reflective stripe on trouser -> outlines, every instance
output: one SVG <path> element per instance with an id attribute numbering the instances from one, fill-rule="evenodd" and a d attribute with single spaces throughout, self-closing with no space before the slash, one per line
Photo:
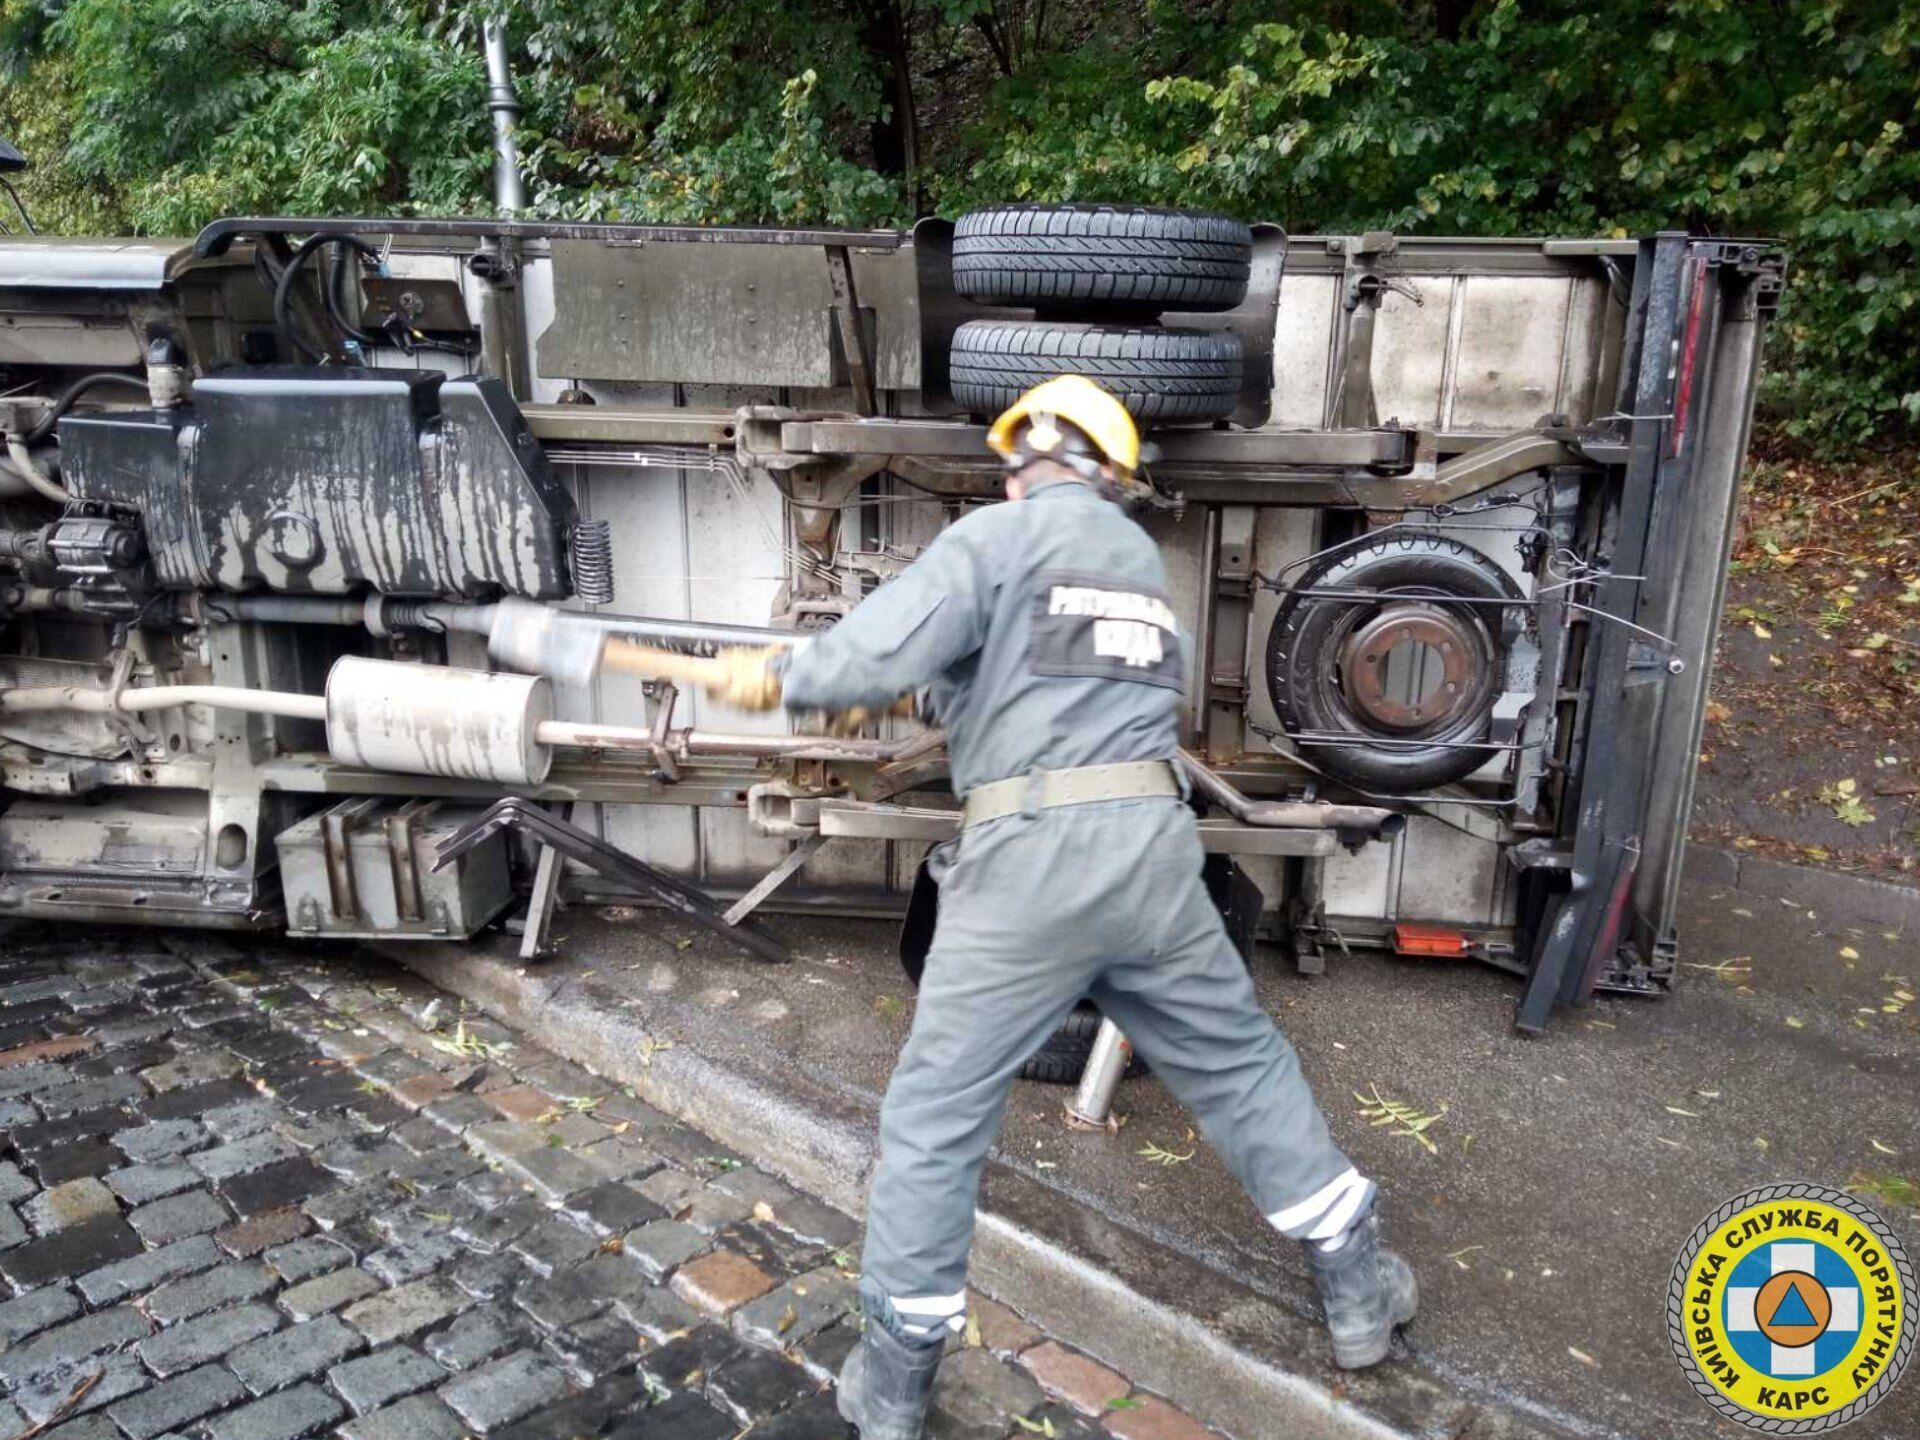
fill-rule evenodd
<path id="1" fill-rule="evenodd" d="M 905 1295 L 895 1298 L 887 1294 L 871 1276 L 863 1276 L 858 1287 L 861 1306 L 870 1324 L 878 1324 L 906 1345 L 931 1345 L 941 1343 L 949 1333 L 959 1333 L 965 1328 L 966 1294 L 963 1290 L 944 1295 Z"/>
<path id="2" fill-rule="evenodd" d="M 1264 1213 L 1272 1215 L 1317 1194 L 1353 1168 L 1329 1135 L 1291 1049 L 1266 1015 L 1201 880 L 1202 853 L 1190 810 L 1176 800 L 1158 798 L 1077 806 L 999 820 L 967 830 L 942 889 L 940 916 L 911 1032 L 882 1106 L 880 1159 L 872 1187 L 863 1271 L 886 1296 L 947 1296 L 963 1289 L 980 1174 L 1016 1072 L 1084 995 L 1118 1023 L 1162 1083 L 1184 1104 Z"/>
<path id="3" fill-rule="evenodd" d="M 957 1333 L 964 1328 L 965 1291 L 958 1291 L 950 1295 L 890 1297 L 900 1327 L 909 1337 L 929 1336 L 941 1330 Z"/>
<path id="4" fill-rule="evenodd" d="M 1355 1169 L 1350 1169 L 1302 1200 L 1268 1215 L 1269 1222 L 1283 1234 L 1294 1239 L 1314 1242 L 1326 1248 L 1337 1248 L 1334 1242 L 1342 1241 L 1350 1228 L 1364 1217 L 1370 1207 L 1376 1187 Z"/>

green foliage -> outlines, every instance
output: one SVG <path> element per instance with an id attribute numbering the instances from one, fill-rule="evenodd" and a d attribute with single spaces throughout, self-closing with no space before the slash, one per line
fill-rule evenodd
<path id="1" fill-rule="evenodd" d="M 0 134 L 31 158 L 58 154 L 77 121 L 79 108 L 64 59 L 48 59 L 34 66 L 30 84 L 0 75 Z M 127 231 L 131 224 L 112 190 L 86 182 L 68 166 L 41 164 L 12 177 L 14 186 L 40 230 L 54 233 L 110 235 Z M 16 218 L 4 196 L 0 196 L 0 222 L 14 227 Z"/>
<path id="2" fill-rule="evenodd" d="M 38 34 L 74 103 L 61 166 L 73 180 L 101 195 L 138 231 L 187 233 L 220 214 L 268 209 L 297 213 L 461 211 L 482 203 L 488 170 L 483 71 L 477 55 L 444 45 L 403 6 L 353 0 L 70 0 Z M 39 87 L 45 61 L 26 72 L 25 88 Z"/>
<path id="3" fill-rule="evenodd" d="M 522 138 L 536 211 L 577 218 L 709 222 L 876 224 L 909 218 L 900 180 L 881 176 L 854 154 L 848 140 L 885 111 L 881 80 L 866 57 L 851 13 L 833 7 L 714 5 L 701 0 L 615 0 L 587 7 L 572 0 L 520 0 L 511 18 L 535 69 L 518 77 L 528 109 Z"/>
<path id="4" fill-rule="evenodd" d="M 505 14 L 526 110 L 521 140 L 534 210 L 557 217 L 877 225 L 1004 199 L 1125 199 L 1212 207 L 1305 231 L 1391 228 L 1432 233 L 1638 233 L 1666 227 L 1785 238 L 1795 262 L 1773 356 L 1773 394 L 1800 432 L 1839 445 L 1920 421 L 1920 0 L 1226 0 L 803 0 L 753 5 L 671 0 L 0 0 L 0 120 L 42 163 L 23 189 L 52 227 L 188 230 L 222 211 L 485 211 L 489 162 L 479 30 L 488 14 Z"/>

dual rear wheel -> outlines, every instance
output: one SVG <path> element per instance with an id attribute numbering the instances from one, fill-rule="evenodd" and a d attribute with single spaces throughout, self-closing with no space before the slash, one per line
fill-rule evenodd
<path id="1" fill-rule="evenodd" d="M 981 416 L 996 415 L 1027 389 L 1064 372 L 1084 374 L 1106 386 L 1143 422 L 1208 422 L 1229 417 L 1239 400 L 1244 368 L 1242 345 L 1231 331 L 1160 325 L 1163 312 L 1216 312 L 1234 309 L 1246 296 L 1252 256 L 1252 235 L 1248 226 L 1224 216 L 1151 207 L 1096 205 L 1013 205 L 970 212 L 957 222 L 953 244 L 953 280 L 958 294 L 981 305 L 1030 308 L 1033 320 L 978 319 L 961 325 L 953 338 L 950 362 L 951 389 L 956 403 Z"/>

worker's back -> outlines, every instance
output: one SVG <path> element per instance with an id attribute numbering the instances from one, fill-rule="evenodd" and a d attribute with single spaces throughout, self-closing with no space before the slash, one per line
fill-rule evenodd
<path id="1" fill-rule="evenodd" d="M 979 550 L 995 583 L 984 643 L 931 688 L 936 716 L 947 731 L 954 789 L 962 793 L 980 784 L 1031 772 L 1135 760 L 1172 759 L 1176 752 L 1186 656 L 1166 593 L 1159 548 L 1122 510 L 1085 485 L 1067 482 L 1045 486 L 1024 499 L 979 512 L 948 531 L 948 537 Z"/>

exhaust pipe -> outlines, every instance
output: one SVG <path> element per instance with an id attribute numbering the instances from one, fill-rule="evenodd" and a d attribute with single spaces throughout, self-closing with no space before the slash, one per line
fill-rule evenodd
<path id="1" fill-rule="evenodd" d="M 1179 753 L 1180 765 L 1196 790 L 1225 809 L 1236 820 L 1251 826 L 1296 829 L 1331 829 L 1363 839 L 1390 839 L 1405 829 L 1406 818 L 1398 812 L 1381 807 L 1305 801 L 1257 801 L 1247 796 L 1183 748 Z"/>
<path id="2" fill-rule="evenodd" d="M 486 23 L 483 30 L 485 59 L 489 83 L 487 105 L 491 115 L 494 138 L 494 188 L 496 209 L 507 217 L 517 214 L 526 208 L 524 183 L 520 168 L 515 132 L 522 108 L 514 91 L 508 57 L 504 23 L 496 19 Z"/>

